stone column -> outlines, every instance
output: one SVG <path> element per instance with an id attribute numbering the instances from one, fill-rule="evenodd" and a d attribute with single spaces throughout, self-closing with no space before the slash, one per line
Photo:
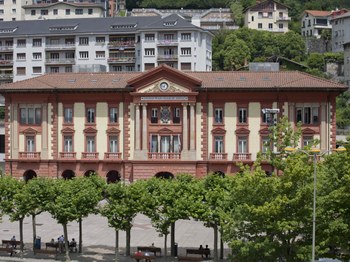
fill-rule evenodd
<path id="1" fill-rule="evenodd" d="M 140 105 L 138 104 L 135 105 L 136 112 L 135 121 L 135 150 L 140 150 Z"/>
<path id="2" fill-rule="evenodd" d="M 142 104 L 142 150 L 143 150 L 147 152 L 147 104 Z"/>
<path id="3" fill-rule="evenodd" d="M 183 130 L 182 134 L 183 136 L 182 151 L 187 151 L 188 149 L 188 128 L 187 111 L 187 103 L 184 103 L 183 106 Z"/>
<path id="4" fill-rule="evenodd" d="M 190 104 L 190 150 L 193 151 L 195 150 L 195 115 L 194 104 Z"/>

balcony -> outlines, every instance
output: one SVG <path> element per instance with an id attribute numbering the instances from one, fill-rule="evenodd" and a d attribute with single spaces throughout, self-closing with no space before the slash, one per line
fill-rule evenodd
<path id="1" fill-rule="evenodd" d="M 251 154 L 249 153 L 234 153 L 234 161 L 250 161 L 251 159 Z"/>
<path id="2" fill-rule="evenodd" d="M 121 160 L 122 154 L 121 152 L 106 152 L 104 156 L 104 159 L 107 160 L 111 161 L 116 160 Z"/>
<path id="3" fill-rule="evenodd" d="M 76 160 L 76 152 L 60 152 L 60 159 L 63 160 Z"/>
<path id="4" fill-rule="evenodd" d="M 181 158 L 181 153 L 163 153 L 153 152 L 149 152 L 148 155 L 148 159 L 159 160 L 180 160 Z"/>
<path id="5" fill-rule="evenodd" d="M 98 161 L 99 153 L 97 152 L 82 152 L 82 160 L 93 161 Z"/>
<path id="6" fill-rule="evenodd" d="M 5 46 L 0 46 L 0 52 L 10 52 L 11 51 L 12 53 L 13 49 L 13 45 L 9 45 Z"/>
<path id="7" fill-rule="evenodd" d="M 0 74 L 0 81 L 11 80 L 13 79 L 13 74 Z"/>
<path id="8" fill-rule="evenodd" d="M 40 160 L 40 152 L 19 152 L 19 158 L 23 160 L 27 160 L 31 161 L 34 160 Z"/>
<path id="9" fill-rule="evenodd" d="M 278 16 L 276 20 L 279 21 L 290 21 L 291 19 L 291 17 L 283 16 L 279 16 L 279 18 Z"/>
<path id="10" fill-rule="evenodd" d="M 108 43 L 108 48 L 111 49 L 117 49 L 122 50 L 126 48 L 134 48 L 135 46 L 135 41 L 112 41 Z"/>
<path id="11" fill-rule="evenodd" d="M 160 61 L 177 61 L 178 59 L 178 55 L 158 55 L 157 60 Z"/>
<path id="12" fill-rule="evenodd" d="M 108 63 L 135 63 L 136 60 L 135 57 L 111 57 L 107 59 Z"/>
<path id="13" fill-rule="evenodd" d="M 75 48 L 75 43 L 68 43 L 66 44 L 46 44 L 45 47 L 46 50 L 74 50 Z"/>
<path id="14" fill-rule="evenodd" d="M 0 66 L 4 66 L 13 65 L 13 60 L 11 59 L 12 60 L 8 59 L 0 59 Z"/>
<path id="15" fill-rule="evenodd" d="M 227 160 L 227 153 L 210 153 L 210 160 Z"/>
<path id="16" fill-rule="evenodd" d="M 171 46 L 178 45 L 178 40 L 176 39 L 158 39 L 157 44 L 159 46 Z"/>
<path id="17" fill-rule="evenodd" d="M 75 59 L 46 59 L 45 63 L 48 65 L 58 65 L 58 64 L 62 65 L 71 64 L 75 64 Z"/>

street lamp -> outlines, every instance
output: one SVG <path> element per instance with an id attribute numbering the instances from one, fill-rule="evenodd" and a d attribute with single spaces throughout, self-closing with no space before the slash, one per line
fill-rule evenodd
<path id="1" fill-rule="evenodd" d="M 307 155 L 308 156 L 313 156 L 313 163 L 314 167 L 313 178 L 313 209 L 312 230 L 312 258 L 311 262 L 315 262 L 315 250 L 316 230 L 316 197 L 317 193 L 316 189 L 317 179 L 317 156 L 322 156 L 327 153 L 331 152 L 331 150 L 326 150 L 328 151 L 321 152 L 321 150 L 317 148 L 311 148 L 311 149 L 307 151 L 299 149 L 296 149 L 290 146 L 285 148 L 286 153 L 287 152 L 294 152 L 296 151 L 301 152 Z M 342 152 L 346 151 L 346 147 L 341 146 L 334 150 L 332 150 L 338 152 Z"/>

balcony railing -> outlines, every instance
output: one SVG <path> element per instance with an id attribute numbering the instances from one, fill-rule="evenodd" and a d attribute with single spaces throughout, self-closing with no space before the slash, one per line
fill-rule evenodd
<path id="1" fill-rule="evenodd" d="M 46 59 L 46 64 L 75 64 L 75 59 Z"/>
<path id="2" fill-rule="evenodd" d="M 149 152 L 148 155 L 148 159 L 165 160 L 180 160 L 181 158 L 181 153 L 163 153 L 153 152 Z"/>
<path id="3" fill-rule="evenodd" d="M 159 60 L 163 60 L 170 61 L 168 60 L 175 61 L 173 60 L 177 61 L 178 59 L 178 55 L 158 55 L 157 59 Z"/>
<path id="4" fill-rule="evenodd" d="M 104 157 L 106 161 L 107 160 L 121 160 L 122 154 L 121 152 L 106 152 Z"/>
<path id="5" fill-rule="evenodd" d="M 13 79 L 13 74 L 0 74 L 0 81 L 3 80 L 8 80 Z"/>
<path id="6" fill-rule="evenodd" d="M 40 152 L 19 152 L 19 158 L 22 159 L 38 159 L 36 160 L 40 159 Z"/>
<path id="7" fill-rule="evenodd" d="M 234 153 L 234 161 L 250 161 L 251 159 L 251 154 L 249 153 Z"/>
<path id="8" fill-rule="evenodd" d="M 176 45 L 178 44 L 178 40 L 176 39 L 158 39 L 157 44 L 158 45 L 163 45 L 167 46 L 172 45 Z"/>
<path id="9" fill-rule="evenodd" d="M 135 47 L 135 41 L 112 41 L 108 43 L 108 47 L 111 48 L 117 48 L 130 47 L 128 48 L 132 47 Z"/>
<path id="10" fill-rule="evenodd" d="M 213 160 L 227 160 L 227 153 L 210 153 L 210 159 Z"/>
<path id="11" fill-rule="evenodd" d="M 135 63 L 136 60 L 135 57 L 117 57 L 119 58 L 113 57 L 108 58 L 108 63 Z"/>
<path id="12" fill-rule="evenodd" d="M 13 49 L 13 45 L 8 45 L 10 46 L 0 46 L 0 52 L 3 51 L 1 52 L 6 51 L 12 51 Z"/>
<path id="13" fill-rule="evenodd" d="M 0 58 L 0 66 L 7 65 L 13 65 L 13 60 L 12 59 L 10 60 L 1 60 Z"/>
<path id="14" fill-rule="evenodd" d="M 97 152 L 82 152 L 82 159 L 89 159 L 94 160 L 98 159 L 99 153 Z"/>
<path id="15" fill-rule="evenodd" d="M 279 21 L 290 21 L 291 19 L 291 17 L 281 16 L 279 16 L 279 18 L 278 16 L 276 20 Z"/>
<path id="16" fill-rule="evenodd" d="M 75 49 L 75 43 L 70 43 L 68 44 L 46 44 L 45 47 L 47 51 L 49 49 L 54 50 L 60 50 Z"/>
<path id="17" fill-rule="evenodd" d="M 61 159 L 65 159 L 69 160 L 76 159 L 76 152 L 60 152 L 60 157 Z"/>

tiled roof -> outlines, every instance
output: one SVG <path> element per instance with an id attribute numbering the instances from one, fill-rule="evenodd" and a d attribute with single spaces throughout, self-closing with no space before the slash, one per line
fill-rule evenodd
<path id="1" fill-rule="evenodd" d="M 290 90 L 301 90 L 306 91 L 310 90 L 345 91 L 348 87 L 341 84 L 300 72 L 294 71 L 266 72 L 254 72 L 227 71 L 223 72 L 181 72 L 187 74 L 191 77 L 201 80 L 202 84 L 198 89 L 227 90 L 277 90 L 283 91 Z M 11 92 L 20 92 L 51 91 L 55 90 L 60 91 L 89 91 L 89 90 L 97 92 L 104 91 L 122 90 L 129 87 L 127 82 L 143 74 L 147 74 L 148 72 L 118 72 L 113 73 L 76 73 L 54 74 L 50 74 L 0 86 L 0 93 Z"/>
<path id="2" fill-rule="evenodd" d="M 103 3 L 101 4 L 90 2 L 77 2 L 73 3 L 67 2 L 58 2 L 54 3 L 41 3 L 39 4 L 25 5 L 21 7 L 25 9 L 32 8 L 41 8 L 45 7 L 47 8 L 52 6 L 61 5 L 71 6 L 80 7 L 98 7 L 103 8 Z"/>
<path id="3" fill-rule="evenodd" d="M 331 15 L 331 12 L 329 11 L 313 10 L 306 10 L 303 12 L 308 13 L 313 16 L 316 17 L 323 17 Z"/>

